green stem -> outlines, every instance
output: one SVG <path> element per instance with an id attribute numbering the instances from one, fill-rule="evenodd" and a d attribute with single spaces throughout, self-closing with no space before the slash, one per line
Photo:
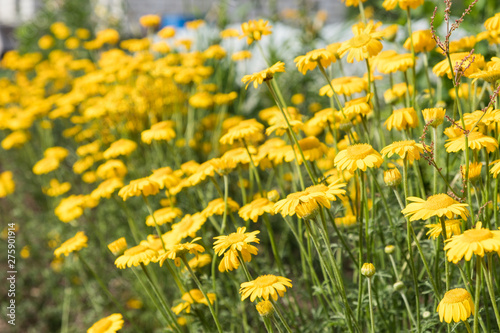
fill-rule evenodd
<path id="1" fill-rule="evenodd" d="M 184 255 L 181 258 L 188 270 L 191 276 L 195 282 L 199 290 L 200 290 L 204 297 L 207 302 L 207 304 L 214 320 L 217 327 L 218 332 L 221 333 L 223 332 L 218 319 L 211 302 L 204 290 L 200 282 L 189 265 Z"/>
<path id="2" fill-rule="evenodd" d="M 375 333 L 374 316 L 373 312 L 372 295 L 372 291 L 371 278 L 372 277 L 368 278 L 368 286 L 369 304 L 370 320 L 371 328 L 371 332 L 374 333 Z"/>
<path id="3" fill-rule="evenodd" d="M 482 270 L 481 272 L 482 262 L 482 257 L 478 256 L 476 256 L 476 287 L 475 291 L 474 312 L 474 323 L 473 327 L 474 329 L 474 333 L 478 333 L 479 331 L 479 327 L 478 323 L 479 317 L 479 302 L 480 298 L 481 280 Z"/>
<path id="4" fill-rule="evenodd" d="M 490 298 L 494 312 L 497 324 L 499 329 L 500 329 L 500 316 L 499 312 L 495 295 L 495 289 L 493 285 L 492 276 L 492 254 L 488 253 L 490 254 L 487 254 L 488 258 L 488 265 L 486 268 L 486 263 L 483 263 L 483 267 L 485 271 L 485 279 L 487 286 Z"/>

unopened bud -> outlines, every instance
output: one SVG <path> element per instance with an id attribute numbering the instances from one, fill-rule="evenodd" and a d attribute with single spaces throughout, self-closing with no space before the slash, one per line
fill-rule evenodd
<path id="1" fill-rule="evenodd" d="M 364 263 L 361 269 L 361 274 L 365 276 L 366 277 L 370 278 L 374 275 L 376 271 L 375 266 L 371 263 Z"/>
<path id="2" fill-rule="evenodd" d="M 387 245 L 384 250 L 385 253 L 388 254 L 392 254 L 395 250 L 395 246 L 393 245 Z"/>

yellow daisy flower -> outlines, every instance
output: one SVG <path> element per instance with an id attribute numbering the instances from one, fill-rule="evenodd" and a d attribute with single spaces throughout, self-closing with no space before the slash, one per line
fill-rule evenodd
<path id="1" fill-rule="evenodd" d="M 124 251 L 123 255 L 122 255 L 115 260 L 115 264 L 118 268 L 123 269 L 127 267 L 138 266 L 142 263 L 142 264 L 147 265 L 152 261 L 154 262 L 157 258 L 158 252 L 150 248 L 143 245 L 138 245 Z"/>
<path id="2" fill-rule="evenodd" d="M 382 43 L 378 40 L 382 38 L 382 32 L 373 32 L 373 24 L 370 23 L 363 29 L 357 26 L 353 26 L 354 37 L 342 44 L 338 51 L 341 58 L 348 54 L 346 62 L 351 63 L 355 60 L 359 62 L 370 57 L 377 55 L 382 49 Z"/>
<path id="3" fill-rule="evenodd" d="M 128 198 L 141 195 L 147 196 L 154 195 L 158 193 L 160 189 L 160 185 L 156 182 L 147 177 L 133 180 L 127 185 L 120 189 L 118 194 L 122 198 L 125 202 Z"/>
<path id="4" fill-rule="evenodd" d="M 151 128 L 142 132 L 141 135 L 141 140 L 150 145 L 153 140 L 158 141 L 168 141 L 175 138 L 176 134 L 173 128 L 174 124 L 173 121 L 162 121 L 151 126 Z"/>
<path id="5" fill-rule="evenodd" d="M 468 69 L 462 74 L 466 77 L 469 77 L 480 70 L 485 66 L 484 56 L 480 54 L 474 54 L 466 60 L 462 65 L 461 70 Z M 448 59 L 445 59 L 434 66 L 432 70 L 437 76 L 443 76 L 446 74 L 451 80 L 454 75 L 451 73 Z M 454 68 L 462 63 L 463 59 L 469 56 L 469 52 L 450 53 L 450 57 Z M 472 63 L 472 58 L 475 60 Z"/>
<path id="6" fill-rule="evenodd" d="M 431 31 L 429 29 L 425 30 L 414 31 L 412 34 L 414 52 L 418 53 L 423 52 L 430 52 L 435 48 L 436 44 L 435 40 L 433 39 Z M 411 38 L 408 38 L 404 44 L 404 48 L 411 51 Z"/>
<path id="7" fill-rule="evenodd" d="M 292 287 L 291 280 L 284 277 L 269 274 L 267 275 L 262 275 L 252 281 L 242 283 L 240 287 L 241 299 L 242 301 L 249 297 L 252 303 L 257 297 L 261 298 L 265 300 L 269 300 L 270 295 L 274 301 L 277 301 L 278 295 L 282 298 L 286 291 L 286 287 Z"/>
<path id="8" fill-rule="evenodd" d="M 460 203 L 446 194 L 437 194 L 429 197 L 425 200 L 417 197 L 408 197 L 409 204 L 401 211 L 405 216 L 410 218 L 410 221 L 420 220 L 426 220 L 434 216 L 440 217 L 445 216 L 450 219 L 455 215 L 460 215 L 464 220 L 469 214 L 467 209 L 468 205 L 464 203 Z"/>
<path id="9" fill-rule="evenodd" d="M 394 154 L 399 155 L 402 159 L 406 159 L 411 162 L 415 160 L 420 160 L 420 154 L 422 154 L 424 150 L 422 144 L 418 144 L 413 140 L 407 140 L 403 141 L 397 141 L 385 147 L 381 151 L 383 157 L 387 156 L 389 158 Z"/>
<path id="10" fill-rule="evenodd" d="M 184 293 L 182 297 L 183 302 L 180 303 L 176 306 L 172 307 L 172 311 L 178 316 L 183 310 L 187 313 L 191 313 L 191 305 L 196 303 L 197 304 L 204 304 L 208 306 L 208 303 L 203 294 L 199 289 L 193 289 L 188 292 Z M 216 298 L 216 293 L 207 293 L 207 297 L 212 305 Z"/>
<path id="11" fill-rule="evenodd" d="M 127 168 L 124 163 L 120 160 L 112 159 L 107 161 L 98 167 L 96 171 L 97 176 L 102 179 L 117 178 L 123 178 L 128 172 Z"/>
<path id="12" fill-rule="evenodd" d="M 152 28 L 157 27 L 160 23 L 161 19 L 160 16 L 150 14 L 152 15 L 145 15 L 140 17 L 139 22 L 143 27 L 148 28 Z"/>
<path id="13" fill-rule="evenodd" d="M 462 224 L 461 220 L 457 219 L 447 219 L 449 220 L 445 220 L 445 225 L 447 238 L 449 238 L 453 236 L 454 235 L 460 235 L 461 233 L 461 224 Z M 441 235 L 442 233 L 442 227 L 441 223 L 436 223 L 438 224 L 431 224 L 425 225 L 425 227 L 430 229 L 426 234 L 431 238 L 435 239 Z"/>
<path id="14" fill-rule="evenodd" d="M 268 26 L 268 22 L 261 19 L 257 21 L 255 20 L 250 20 L 247 22 L 242 23 L 241 27 L 242 31 L 242 35 L 238 39 L 247 38 L 247 43 L 250 45 L 252 42 L 261 40 L 261 36 L 271 34 L 271 30 L 272 26 Z"/>
<path id="15" fill-rule="evenodd" d="M 13 173 L 10 171 L 5 171 L 1 173 L 0 174 L 0 198 L 6 197 L 8 195 L 14 192 L 15 190 L 15 184 L 13 180 Z"/>
<path id="16" fill-rule="evenodd" d="M 431 126 L 435 128 L 442 124 L 446 113 L 446 109 L 442 108 L 427 108 L 422 110 L 422 113 L 424 118 L 425 124 L 430 123 L 430 127 Z"/>
<path id="17" fill-rule="evenodd" d="M 338 153 L 334 160 L 334 165 L 338 168 L 342 170 L 347 170 L 353 173 L 359 169 L 365 172 L 367 168 L 378 168 L 383 162 L 381 155 L 369 144 L 356 144 L 349 146 L 343 150 Z"/>
<path id="18" fill-rule="evenodd" d="M 214 249 L 215 253 L 219 256 L 223 253 L 228 249 L 236 250 L 241 252 L 243 250 L 252 250 L 253 252 L 257 252 L 257 248 L 249 243 L 258 243 L 261 241 L 255 236 L 261 232 L 259 230 L 247 233 L 246 232 L 246 227 L 239 227 L 235 233 L 232 233 L 226 236 L 226 235 L 214 237 L 215 240 L 214 245 Z"/>
<path id="19" fill-rule="evenodd" d="M 122 155 L 127 156 L 131 154 L 137 147 L 137 143 L 131 140 L 125 139 L 121 139 L 117 141 L 116 141 L 111 144 L 109 148 L 104 151 L 103 155 L 105 159 L 115 158 Z"/>
<path id="20" fill-rule="evenodd" d="M 368 81 L 363 78 L 352 76 L 344 77 L 336 78 L 331 81 L 331 85 L 336 94 L 341 95 L 351 96 L 352 94 L 361 92 L 367 89 L 368 85 Z M 324 96 L 333 97 L 333 92 L 329 84 L 328 84 L 319 89 L 319 96 Z"/>
<path id="21" fill-rule="evenodd" d="M 178 234 L 180 238 L 192 237 L 196 237 L 196 232 L 200 230 L 205 223 L 207 219 L 202 213 L 196 213 L 192 215 L 191 214 L 187 214 L 182 218 L 180 222 L 172 225 L 172 231 Z"/>
<path id="22" fill-rule="evenodd" d="M 447 255 L 448 261 L 452 262 L 456 265 L 463 257 L 467 261 L 471 260 L 473 254 L 483 257 L 485 253 L 492 252 L 496 252 L 500 251 L 500 230 L 490 230 L 482 227 L 482 222 L 477 222 L 475 229 L 466 230 L 463 234 L 454 236 L 446 241 L 448 242 L 444 248 Z"/>
<path id="23" fill-rule="evenodd" d="M 80 250 L 84 247 L 87 247 L 87 244 L 88 238 L 83 231 L 79 231 L 81 232 L 77 232 L 75 236 L 69 239 L 59 246 L 54 252 L 55 256 L 59 257 L 63 254 L 67 257 L 71 252 L 75 252 Z"/>
<path id="24" fill-rule="evenodd" d="M 165 207 L 157 210 L 153 213 L 154 217 L 150 215 L 146 218 L 146 225 L 154 227 L 155 226 L 155 222 L 154 221 L 156 220 L 157 225 L 162 225 L 166 223 L 170 223 L 174 221 L 174 219 L 181 216 L 182 215 L 182 211 L 178 208 L 174 207 Z"/>
<path id="25" fill-rule="evenodd" d="M 473 150 L 479 150 L 485 148 L 488 153 L 494 152 L 498 147 L 498 141 L 494 138 L 477 131 L 473 131 L 468 134 L 468 147 Z M 465 135 L 467 134 L 463 134 L 454 138 L 448 139 L 445 145 L 447 153 L 456 152 L 465 150 Z"/>
<path id="26" fill-rule="evenodd" d="M 242 82 L 248 84 L 245 86 L 245 90 L 252 81 L 255 89 L 261 84 L 266 81 L 273 79 L 274 75 L 278 72 L 285 72 L 285 64 L 279 60 L 277 63 L 266 69 L 259 72 L 254 73 L 250 75 L 246 75 L 242 78 Z"/>
<path id="27" fill-rule="evenodd" d="M 59 196 L 67 192 L 71 189 L 71 184 L 68 182 L 61 183 L 56 179 L 51 179 L 50 182 L 50 186 L 49 188 L 45 188 L 44 187 L 43 192 L 47 194 L 48 196 L 55 197 Z"/>
<path id="28" fill-rule="evenodd" d="M 246 221 L 251 220 L 255 223 L 258 219 L 260 215 L 261 216 L 265 213 L 274 214 L 273 208 L 275 203 L 265 198 L 257 198 L 248 204 L 244 206 L 239 209 L 238 214 L 242 219 Z"/>
<path id="29" fill-rule="evenodd" d="M 113 193 L 118 189 L 123 187 L 124 185 L 121 179 L 119 178 L 110 178 L 105 180 L 100 184 L 99 184 L 97 188 L 90 193 L 91 197 L 95 199 L 106 198 L 110 198 Z"/>
<path id="30" fill-rule="evenodd" d="M 416 112 L 414 108 L 410 107 L 411 108 L 405 108 L 394 110 L 387 120 L 383 123 L 389 131 L 394 128 L 400 131 L 409 128 L 416 128 L 418 125 L 418 117 Z"/>
<path id="31" fill-rule="evenodd" d="M 237 140 L 242 140 L 247 139 L 251 140 L 255 136 L 262 133 L 264 129 L 264 125 L 260 123 L 255 119 L 251 119 L 242 121 L 237 125 L 230 128 L 227 133 L 223 135 L 219 141 L 223 144 L 231 145 Z"/>
<path id="32" fill-rule="evenodd" d="M 304 75 L 306 74 L 308 70 L 314 70 L 318 66 L 318 62 L 323 68 L 327 68 L 331 63 L 336 61 L 335 57 L 332 53 L 325 49 L 318 49 L 307 52 L 304 56 L 297 56 L 294 60 L 299 71 Z"/>
<path id="33" fill-rule="evenodd" d="M 437 310 L 441 322 L 445 321 L 450 324 L 453 319 L 454 322 L 465 321 L 474 313 L 474 302 L 470 293 L 466 290 L 462 288 L 457 288 L 446 292 L 443 298 L 438 305 Z"/>
<path id="34" fill-rule="evenodd" d="M 214 215 L 222 215 L 224 214 L 225 206 L 224 200 L 222 198 L 218 198 L 208 203 L 207 207 L 200 213 L 207 218 Z M 227 208 L 228 212 L 233 212 L 238 211 L 239 207 L 240 208 L 239 204 L 232 199 L 228 197 L 227 204 Z"/>
<path id="35" fill-rule="evenodd" d="M 386 171 L 384 171 L 384 181 L 387 186 L 397 186 L 401 183 L 402 177 L 400 172 L 398 168 L 393 168 Z"/>
<path id="36" fill-rule="evenodd" d="M 202 238 L 201 237 L 196 237 L 191 242 L 185 243 L 177 244 L 167 248 L 167 252 L 164 253 L 159 256 L 156 261 L 159 262 L 160 268 L 164 262 L 167 258 L 173 260 L 176 266 L 179 267 L 181 262 L 181 258 L 185 256 L 188 253 L 195 254 L 197 257 L 200 252 L 204 252 L 205 248 L 201 245 L 194 243 Z"/>
<path id="37" fill-rule="evenodd" d="M 87 333 L 114 333 L 118 331 L 123 327 L 124 321 L 122 315 L 118 313 L 115 313 L 107 317 L 101 319 L 92 325 L 87 331 Z"/>
<path id="38" fill-rule="evenodd" d="M 108 245 L 108 249 L 116 256 L 118 256 L 124 253 L 124 252 L 128 247 L 125 237 L 122 237 L 118 239 L 109 244 Z"/>

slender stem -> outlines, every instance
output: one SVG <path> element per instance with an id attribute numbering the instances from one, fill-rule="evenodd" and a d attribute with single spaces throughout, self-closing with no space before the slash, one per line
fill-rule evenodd
<path id="1" fill-rule="evenodd" d="M 486 268 L 486 263 L 483 263 L 483 267 L 485 271 L 485 279 L 487 286 L 490 298 L 494 312 L 498 328 L 500 328 L 500 316 L 499 312 L 495 295 L 495 289 L 493 285 L 492 276 L 492 265 L 491 267 L 492 261 L 492 256 L 491 254 L 487 254 L 488 258 L 488 265 Z"/>
<path id="2" fill-rule="evenodd" d="M 480 298 L 481 280 L 482 270 L 481 272 L 482 262 L 482 257 L 478 256 L 476 256 L 476 287 L 475 292 L 474 313 L 474 323 L 473 327 L 474 329 L 474 333 L 478 333 L 479 331 L 478 318 L 479 320 L 479 302 Z"/>
<path id="3" fill-rule="evenodd" d="M 413 315 L 409 304 L 406 295 L 402 292 L 400 293 L 406 308 L 411 321 L 414 326 L 417 326 L 417 324 Z"/>
<path id="4" fill-rule="evenodd" d="M 272 298 L 271 300 L 274 309 L 281 321 L 285 328 L 288 333 L 292 333 L 292 331 L 288 324 L 286 319 L 284 317 L 276 303 Z"/>
<path id="5" fill-rule="evenodd" d="M 200 282 L 189 265 L 184 255 L 181 258 L 188 270 L 191 276 L 195 282 L 199 290 L 200 290 L 204 297 L 207 302 L 207 304 L 214 320 L 217 327 L 219 333 L 223 332 L 218 319 L 211 302 L 204 290 Z"/>
<path id="6" fill-rule="evenodd" d="M 374 316 L 373 312 L 372 295 L 372 291 L 371 278 L 372 277 L 368 278 L 368 286 L 369 304 L 370 320 L 371 328 L 371 332 L 374 333 L 375 333 Z"/>

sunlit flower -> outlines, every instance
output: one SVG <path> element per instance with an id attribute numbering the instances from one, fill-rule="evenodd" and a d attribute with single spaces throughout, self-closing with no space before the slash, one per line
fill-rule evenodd
<path id="1" fill-rule="evenodd" d="M 267 69 L 254 73 L 250 75 L 246 75 L 242 78 L 242 82 L 248 84 L 244 87 L 247 88 L 252 81 L 255 89 L 261 84 L 272 79 L 277 72 L 285 72 L 285 67 L 283 62 L 279 61 Z"/>
<path id="2" fill-rule="evenodd" d="M 465 77 L 469 77 L 483 68 L 485 65 L 484 57 L 480 54 L 474 54 L 465 61 L 463 60 L 469 56 L 469 52 L 462 52 L 460 53 L 454 53 L 450 54 L 451 61 L 455 71 L 455 67 L 460 67 L 460 71 L 464 71 L 463 74 Z M 452 72 L 451 72 L 448 59 L 445 59 L 434 66 L 432 70 L 438 76 L 443 76 L 446 74 L 451 80 L 452 76 Z M 474 59 L 474 61 L 471 60 Z"/>
<path id="3" fill-rule="evenodd" d="M 115 260 L 115 264 L 118 268 L 123 269 L 127 267 L 138 266 L 141 264 L 148 265 L 150 262 L 155 260 L 158 254 L 156 251 L 150 248 L 143 245 L 138 245 L 124 251 L 123 255 L 122 255 Z"/>
<path id="4" fill-rule="evenodd" d="M 407 159 L 410 163 L 416 160 L 420 160 L 420 154 L 422 154 L 424 150 L 422 144 L 418 144 L 413 140 L 407 140 L 403 141 L 397 141 L 385 147 L 381 151 L 383 157 L 387 156 L 389 158 L 394 154 L 398 155 L 403 159 Z"/>
<path id="5" fill-rule="evenodd" d="M 157 210 L 153 213 L 154 217 L 150 215 L 146 218 L 146 225 L 154 227 L 155 225 L 155 220 L 157 225 L 162 225 L 166 223 L 170 223 L 174 221 L 175 218 L 182 216 L 182 212 L 179 208 L 173 207 L 165 207 Z"/>
<path id="6" fill-rule="evenodd" d="M 71 185 L 69 182 L 65 182 L 61 183 L 56 179 L 51 179 L 50 182 L 50 187 L 48 188 L 44 188 L 43 190 L 48 196 L 55 197 L 59 196 L 67 192 L 71 189 Z"/>
<path id="7" fill-rule="evenodd" d="M 434 216 L 440 217 L 445 216 L 449 219 L 453 218 L 453 215 L 458 215 L 465 219 L 469 214 L 467 209 L 468 205 L 464 203 L 460 203 L 446 194 L 437 194 L 429 197 L 425 200 L 417 197 L 410 197 L 406 198 L 411 202 L 401 211 L 405 216 L 410 218 L 410 221 L 420 220 L 426 220 Z"/>
<path id="8" fill-rule="evenodd" d="M 248 204 L 244 206 L 239 209 L 238 214 L 244 221 L 252 220 L 253 222 L 257 222 L 258 218 L 265 213 L 274 214 L 273 208 L 275 203 L 265 198 L 257 198 Z"/>
<path id="9" fill-rule="evenodd" d="M 350 146 L 343 150 L 338 153 L 334 160 L 334 163 L 336 167 L 342 170 L 347 170 L 352 173 L 358 169 L 364 171 L 368 168 L 378 168 L 383 162 L 381 155 L 368 144 L 356 144 Z"/>
<path id="10" fill-rule="evenodd" d="M 437 310 L 441 322 L 445 321 L 450 324 L 452 320 L 455 322 L 466 321 L 474 312 L 475 307 L 472 297 L 468 291 L 462 288 L 457 288 L 446 292 L 443 298 L 438 305 Z"/>
<path id="11" fill-rule="evenodd" d="M 107 317 L 101 319 L 92 325 L 87 331 L 87 333 L 114 333 L 118 331 L 123 327 L 124 321 L 122 315 L 118 313 L 115 313 Z"/>
<path id="12" fill-rule="evenodd" d="M 257 21 L 255 20 L 250 20 L 247 22 L 242 23 L 241 27 L 242 31 L 242 35 L 239 38 L 241 39 L 247 37 L 247 43 L 250 44 L 255 41 L 260 41 L 262 36 L 271 34 L 271 30 L 272 26 L 268 26 L 268 22 L 261 19 Z"/>
<path id="13" fill-rule="evenodd" d="M 495 151 L 498 147 L 498 141 L 494 138 L 483 134 L 477 131 L 473 131 L 467 135 L 468 139 L 468 147 L 473 150 L 479 150 L 485 148 L 488 153 Z M 456 152 L 465 150 L 465 138 L 466 134 L 463 134 L 454 138 L 448 139 L 445 145 L 447 153 Z"/>
<path id="14" fill-rule="evenodd" d="M 118 194 L 125 202 L 129 197 L 137 196 L 141 195 L 146 196 L 154 195 L 158 193 L 160 189 L 160 185 L 156 182 L 147 177 L 133 180 L 127 185 L 120 189 Z"/>
<path id="15" fill-rule="evenodd" d="M 473 254 L 483 257 L 485 253 L 494 252 L 498 252 L 500 249 L 500 230 L 490 230 L 486 228 L 482 228 L 482 222 L 477 222 L 475 228 L 464 231 L 461 235 L 456 235 L 446 241 L 447 243 L 444 248 L 446 252 L 448 260 L 456 265 L 463 257 L 467 261 L 471 260 Z"/>
<path id="16" fill-rule="evenodd" d="M 429 125 L 435 128 L 442 124 L 443 123 L 446 112 L 447 111 L 443 108 L 429 108 L 421 110 L 426 124 L 429 123 L 431 124 Z"/>
<path id="17" fill-rule="evenodd" d="M 127 169 L 124 163 L 120 160 L 112 159 L 107 161 L 98 167 L 96 171 L 97 176 L 102 179 L 117 178 L 123 178 L 127 173 Z"/>
<path id="18" fill-rule="evenodd" d="M 402 179 L 401 173 L 400 173 L 399 169 L 395 168 L 393 168 L 386 171 L 384 171 L 384 181 L 387 186 L 397 186 L 401 183 Z"/>
<path id="19" fill-rule="evenodd" d="M 0 174 L 0 198 L 6 197 L 8 195 L 14 192 L 15 190 L 15 184 L 13 180 L 13 173 L 10 171 L 5 171 L 1 173 Z"/>
<path id="20" fill-rule="evenodd" d="M 128 247 L 125 237 L 122 237 L 108 244 L 108 249 L 114 254 L 112 255 L 118 256 L 124 253 L 124 252 Z"/>
<path id="21" fill-rule="evenodd" d="M 156 27 L 160 24 L 161 20 L 160 16 L 156 15 L 145 15 L 140 17 L 139 22 L 143 27 L 148 28 L 152 28 Z"/>
<path id="22" fill-rule="evenodd" d="M 215 215 L 223 215 L 225 210 L 225 204 L 224 199 L 220 198 L 218 198 L 209 202 L 207 206 L 207 207 L 200 213 L 206 217 L 209 217 Z M 239 204 L 232 199 L 231 198 L 227 198 L 227 212 L 236 212 L 240 208 Z"/>
<path id="23" fill-rule="evenodd" d="M 461 227 L 462 221 L 458 219 L 446 219 L 445 222 L 446 234 L 446 238 L 450 238 L 454 235 L 460 235 L 461 233 Z M 437 223 L 435 224 L 431 224 L 425 225 L 425 227 L 431 229 L 427 232 L 427 236 L 428 234 L 430 239 L 431 238 L 435 239 L 441 235 L 442 233 L 442 227 L 441 223 Z"/>
<path id="24" fill-rule="evenodd" d="M 414 128 L 418 126 L 418 117 L 416 112 L 414 108 L 410 107 L 411 108 L 406 108 L 398 109 L 394 110 L 392 114 L 389 117 L 384 124 L 388 130 L 392 130 L 394 128 L 400 131 L 409 128 Z"/>
<path id="25" fill-rule="evenodd" d="M 265 300 L 269 300 L 270 295 L 275 302 L 278 298 L 278 294 L 281 298 L 286 291 L 286 287 L 292 288 L 291 280 L 284 277 L 269 274 L 267 275 L 262 275 L 252 281 L 242 283 L 240 288 L 241 298 L 242 301 L 249 297 L 252 303 L 257 297 L 261 298 Z"/>
<path id="26" fill-rule="evenodd" d="M 192 241 L 187 243 L 177 244 L 167 248 L 167 252 L 163 253 L 157 259 L 157 261 L 161 267 L 167 258 L 173 260 L 176 266 L 179 267 L 181 262 L 181 258 L 185 256 L 188 253 L 194 254 L 198 257 L 198 253 L 205 251 L 204 246 L 194 243 L 202 238 L 200 237 L 192 239 Z"/>
<path id="27" fill-rule="evenodd" d="M 318 49 L 307 52 L 304 56 L 297 56 L 294 60 L 298 69 L 301 73 L 305 75 L 308 70 L 314 70 L 318 66 L 318 62 L 324 68 L 328 67 L 331 63 L 336 61 L 335 56 L 330 52 L 325 49 Z"/>
<path id="28" fill-rule="evenodd" d="M 191 313 L 191 305 L 196 304 L 203 304 L 208 305 L 208 303 L 202 292 L 198 289 L 193 289 L 188 292 L 184 293 L 182 297 L 183 302 L 180 303 L 176 306 L 172 307 L 172 311 L 178 316 L 183 310 L 187 313 Z M 212 305 L 216 298 L 216 293 L 206 293 L 207 297 Z"/>
<path id="29" fill-rule="evenodd" d="M 264 129 L 264 125 L 260 123 L 255 119 L 251 119 L 242 121 L 235 126 L 230 128 L 227 133 L 222 136 L 220 140 L 221 144 L 227 144 L 231 145 L 237 140 L 251 139 L 253 137 L 257 134 L 261 133 Z"/>
<path id="30" fill-rule="evenodd" d="M 137 147 L 137 143 L 131 140 L 125 139 L 120 139 L 120 140 L 113 142 L 110 147 L 106 150 L 104 151 L 103 155 L 105 159 L 115 158 L 122 155 L 127 156 L 131 154 Z"/>
<path id="31" fill-rule="evenodd" d="M 83 231 L 79 231 L 81 232 L 77 232 L 75 236 L 69 239 L 59 246 L 54 252 L 55 256 L 59 257 L 63 254 L 67 257 L 71 252 L 75 252 L 80 250 L 85 247 L 87 247 L 87 244 L 88 238 Z"/>
<path id="32" fill-rule="evenodd" d="M 172 226 L 172 230 L 179 235 L 180 238 L 192 237 L 196 237 L 196 232 L 200 230 L 205 223 L 207 219 L 202 213 L 197 213 L 193 214 L 186 214 L 181 220 L 181 221 L 173 225 Z"/>
<path id="33" fill-rule="evenodd" d="M 342 44 L 338 51 L 340 57 L 344 57 L 348 52 L 347 62 L 351 63 L 355 60 L 359 62 L 370 57 L 377 55 L 382 49 L 382 44 L 379 40 L 383 35 L 379 32 L 373 32 L 373 24 L 369 23 L 363 31 L 360 27 L 354 26 L 353 29 L 354 37 Z"/>
<path id="34" fill-rule="evenodd" d="M 341 95 L 351 96 L 352 94 L 361 92 L 367 89 L 368 84 L 366 80 L 362 78 L 353 76 L 346 77 L 342 77 L 331 80 L 331 85 L 336 94 Z M 333 97 L 333 92 L 329 83 L 320 89 L 319 94 L 321 96 L 327 95 L 329 97 Z"/>
<path id="35" fill-rule="evenodd" d="M 168 141 L 176 137 L 176 134 L 173 128 L 174 123 L 171 121 L 162 121 L 151 126 L 151 128 L 142 132 L 141 135 L 141 140 L 149 145 L 153 140 L 158 141 Z"/>
<path id="36" fill-rule="evenodd" d="M 436 44 L 435 40 L 433 39 L 432 34 L 430 30 L 421 30 L 412 32 L 412 39 L 410 38 L 407 39 L 404 44 L 404 48 L 411 51 L 411 42 L 413 38 L 413 44 L 414 52 L 418 53 L 423 52 L 429 52 L 435 48 Z"/>

